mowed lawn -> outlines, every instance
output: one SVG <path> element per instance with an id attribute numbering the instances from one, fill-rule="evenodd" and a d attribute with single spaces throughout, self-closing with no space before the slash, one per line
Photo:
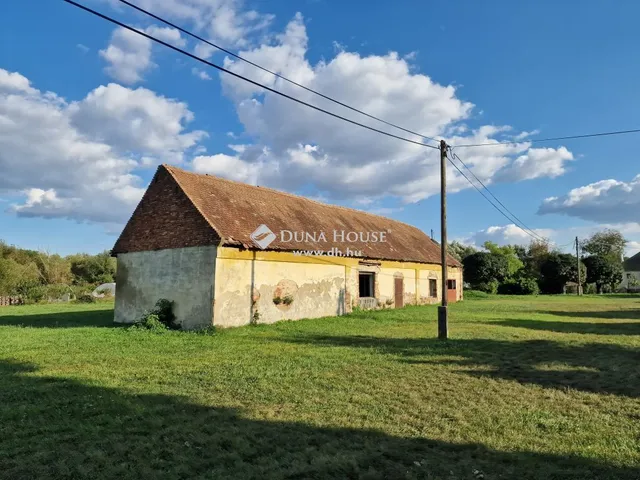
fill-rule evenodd
<path id="1" fill-rule="evenodd" d="M 223 330 L 208 335 L 180 332 L 157 334 L 130 330 L 112 325 L 112 304 L 0 307 L 0 479 L 82 478 L 153 479 L 407 478 L 430 479 L 640 479 L 640 296 L 566 297 L 496 297 L 466 301 L 450 307 L 450 341 L 436 341 L 436 307 L 415 307 L 272 325 Z"/>

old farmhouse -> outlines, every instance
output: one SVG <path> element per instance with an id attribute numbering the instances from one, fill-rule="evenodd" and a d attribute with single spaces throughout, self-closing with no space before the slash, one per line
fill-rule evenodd
<path id="1" fill-rule="evenodd" d="M 149 187 L 112 250 L 118 261 L 115 316 L 115 322 L 134 322 L 161 297 L 173 300 L 176 317 L 184 328 L 199 328 L 213 325 L 226 327 L 350 313 L 353 308 L 399 308 L 407 304 L 437 303 L 441 295 L 439 246 L 419 229 L 391 219 L 351 209 L 330 205 L 274 190 L 189 172 L 163 164 L 158 169 Z M 448 258 L 448 299 L 453 302 L 462 298 L 462 270 L 459 261 Z"/>

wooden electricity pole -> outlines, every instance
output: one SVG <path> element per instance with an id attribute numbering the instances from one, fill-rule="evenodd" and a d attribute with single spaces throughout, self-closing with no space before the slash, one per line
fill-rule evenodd
<path id="1" fill-rule="evenodd" d="M 447 279 L 447 227 L 446 204 L 446 173 L 447 145 L 445 141 L 441 139 L 440 144 L 440 163 L 441 185 L 441 259 L 442 268 L 441 305 L 438 308 L 438 338 L 443 340 L 448 338 L 448 320 Z"/>
<path id="2" fill-rule="evenodd" d="M 581 271 L 579 253 L 579 241 L 577 235 L 575 240 L 576 250 L 577 272 L 577 296 L 581 295 L 581 279 L 580 281 Z"/>

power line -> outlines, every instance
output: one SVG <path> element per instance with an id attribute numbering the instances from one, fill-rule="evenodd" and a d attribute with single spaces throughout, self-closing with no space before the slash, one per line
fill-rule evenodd
<path id="1" fill-rule="evenodd" d="M 534 231 L 530 228 L 522 221 L 501 202 L 493 193 L 475 174 L 459 156 L 450 149 L 450 152 L 454 158 L 455 158 L 465 167 L 484 189 L 515 219 L 514 224 L 518 226 L 518 223 L 523 226 L 519 228 L 529 232 L 535 238 L 539 240 L 544 242 L 548 242 L 548 240 L 539 235 Z"/>
<path id="2" fill-rule="evenodd" d="M 167 20 L 126 0 L 119 0 L 120 2 L 165 24 L 174 28 L 187 35 L 228 54 L 233 57 L 257 68 L 298 87 L 348 109 L 385 124 L 408 133 L 436 142 L 439 142 L 436 139 L 416 132 L 392 123 L 351 106 L 292 80 L 278 73 L 266 68 L 214 43 Z"/>
<path id="3" fill-rule="evenodd" d="M 536 236 L 536 234 L 531 232 L 519 225 L 517 221 L 516 221 L 508 215 L 500 208 L 474 183 L 470 179 L 453 161 L 447 154 L 447 158 L 457 171 L 479 192 L 495 209 L 516 226 L 534 239 L 543 241 L 545 243 L 549 243 L 549 241 Z M 460 159 L 459 158 L 456 154 L 456 158 Z"/>
<path id="4" fill-rule="evenodd" d="M 262 84 L 240 75 L 188 52 L 178 47 L 172 45 L 144 32 L 138 30 L 113 18 L 78 3 L 72 0 L 64 0 L 65 2 L 77 7 L 112 23 L 146 38 L 200 62 L 268 91 L 308 107 L 344 121 L 381 134 L 417 145 L 438 150 L 438 147 L 399 136 L 358 122 L 329 111 Z"/>
<path id="5" fill-rule="evenodd" d="M 605 132 L 586 134 L 569 136 L 555 137 L 539 139 L 534 139 L 518 141 L 504 142 L 498 142 L 474 144 L 464 144 L 453 146 L 457 148 L 480 147 L 487 146 L 508 145 L 512 145 L 524 143 L 537 143 L 554 141 L 587 138 L 608 136 L 629 134 L 636 133 L 640 133 L 640 129 L 633 129 L 629 130 L 624 130 Z"/>

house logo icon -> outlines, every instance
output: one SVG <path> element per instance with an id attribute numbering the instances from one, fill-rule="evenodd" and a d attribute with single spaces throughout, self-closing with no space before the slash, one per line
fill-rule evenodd
<path id="1" fill-rule="evenodd" d="M 262 224 L 250 235 L 250 237 L 254 244 L 261 249 L 266 249 L 276 238 L 276 236 L 266 225 Z"/>

